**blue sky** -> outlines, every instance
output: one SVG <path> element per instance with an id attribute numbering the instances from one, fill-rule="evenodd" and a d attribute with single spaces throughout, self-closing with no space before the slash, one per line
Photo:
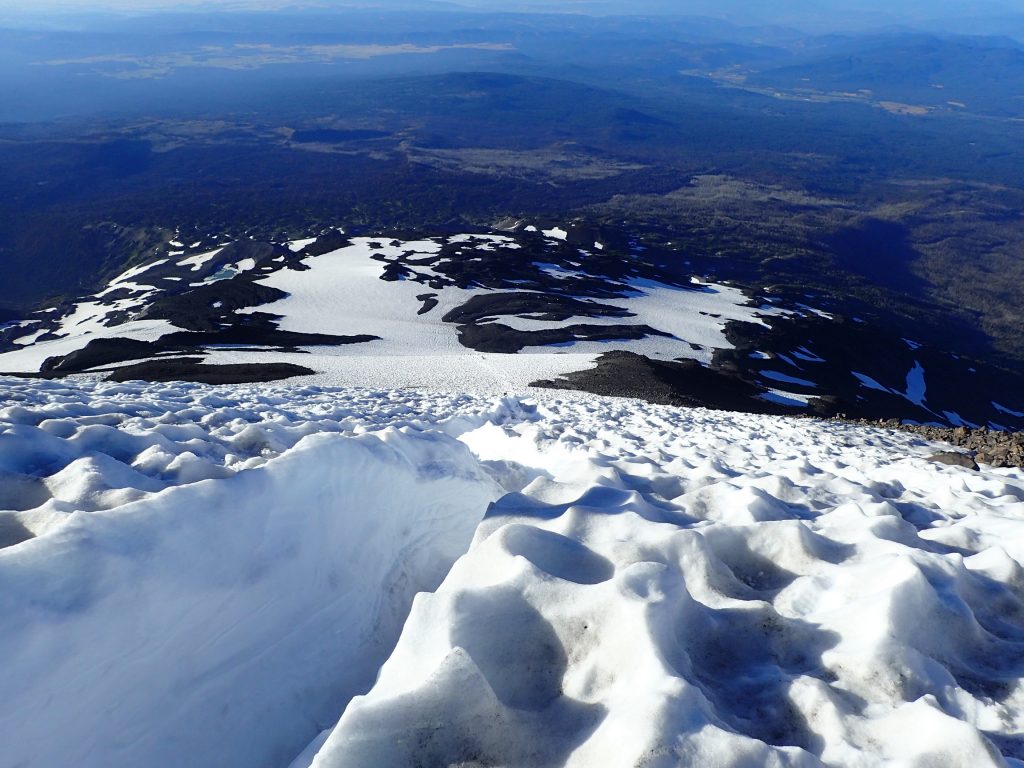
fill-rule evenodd
<path id="1" fill-rule="evenodd" d="M 761 0 L 447 0 L 450 4 L 481 7 L 496 10 L 529 7 L 569 10 L 580 7 L 601 8 L 619 13 L 630 13 L 639 9 L 686 12 L 691 9 L 708 12 L 718 8 L 743 9 L 757 16 L 765 16 L 777 12 L 785 16 L 797 9 L 803 11 L 818 9 L 824 12 L 837 7 L 848 11 L 907 13 L 918 15 L 967 15 L 1005 11 L 1024 12 L 1024 2 L 1004 0 L 892 0 L 885 2 L 878 0 L 790 0 L 786 2 L 768 2 Z M 2 7 L 45 8 L 50 7 L 99 8 L 103 7 L 136 8 L 157 7 L 166 8 L 282 6 L 291 5 L 385 6 L 394 4 L 394 0 L 4 0 Z M 413 0 L 404 5 L 416 5 Z M 434 3 L 424 2 L 425 7 Z"/>

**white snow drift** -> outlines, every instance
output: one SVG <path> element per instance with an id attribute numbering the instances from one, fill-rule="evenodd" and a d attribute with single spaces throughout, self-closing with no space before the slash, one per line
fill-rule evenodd
<path id="1" fill-rule="evenodd" d="M 42 766 L 296 766 L 300 768 L 444 766 L 1020 766 L 1024 733 L 1024 474 L 1014 469 L 972 471 L 927 462 L 934 447 L 915 438 L 839 424 L 659 407 L 621 400 L 551 395 L 539 402 L 362 390 L 0 382 L 0 452 L 8 537 L 39 535 L 0 550 L 0 764 Z"/>

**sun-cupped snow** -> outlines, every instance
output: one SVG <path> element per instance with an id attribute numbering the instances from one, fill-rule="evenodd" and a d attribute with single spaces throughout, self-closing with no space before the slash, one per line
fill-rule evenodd
<path id="1" fill-rule="evenodd" d="M 1019 766 L 1024 740 L 1024 473 L 1008 469 L 972 471 L 927 460 L 937 447 L 916 437 L 838 423 L 654 406 L 628 400 L 549 394 L 539 400 L 313 387 L 223 387 L 0 380 L 0 470 L 2 474 L 0 574 L 0 741 L 6 762 L 36 766 L 317 766 L 507 765 L 522 766 Z"/>
<path id="2" fill-rule="evenodd" d="M 1024 719 L 1022 585 L 1024 546 L 1024 480 L 1019 473 L 970 474 L 929 465 L 906 441 L 852 428 L 595 402 L 547 404 L 541 422 L 482 426 L 461 436 L 482 460 L 515 463 L 507 483 L 526 486 L 493 505 L 472 546 L 435 593 L 418 596 L 399 643 L 368 696 L 355 699 L 307 764 L 315 768 L 424 765 L 613 766 L 863 766 L 894 765 L 999 766 L 1018 761 Z"/>

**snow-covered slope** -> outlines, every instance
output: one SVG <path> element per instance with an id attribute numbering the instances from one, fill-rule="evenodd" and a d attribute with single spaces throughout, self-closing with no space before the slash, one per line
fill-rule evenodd
<path id="1" fill-rule="evenodd" d="M 0 766 L 411 766 L 415 765 L 608 766 L 718 765 L 1024 766 L 1024 473 L 1008 469 L 974 472 L 927 461 L 934 448 L 915 438 L 837 423 L 659 407 L 626 400 L 552 395 L 538 402 L 470 396 L 286 387 L 246 388 L 0 380 L 0 439 L 5 535 L 13 545 L 0 550 Z"/>

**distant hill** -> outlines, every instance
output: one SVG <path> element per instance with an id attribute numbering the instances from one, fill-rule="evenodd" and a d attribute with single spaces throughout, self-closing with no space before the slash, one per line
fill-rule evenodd
<path id="1" fill-rule="evenodd" d="M 1024 50 L 1010 41 L 964 38 L 944 38 L 921 35 L 894 34 L 864 39 L 832 40 L 828 45 L 797 57 L 797 62 L 786 66 L 769 68 L 749 76 L 748 83 L 802 91 L 811 90 L 828 93 L 859 93 L 867 90 L 874 100 L 896 102 L 933 109 L 966 111 L 1001 117 L 1018 117 L 1024 114 Z"/>

